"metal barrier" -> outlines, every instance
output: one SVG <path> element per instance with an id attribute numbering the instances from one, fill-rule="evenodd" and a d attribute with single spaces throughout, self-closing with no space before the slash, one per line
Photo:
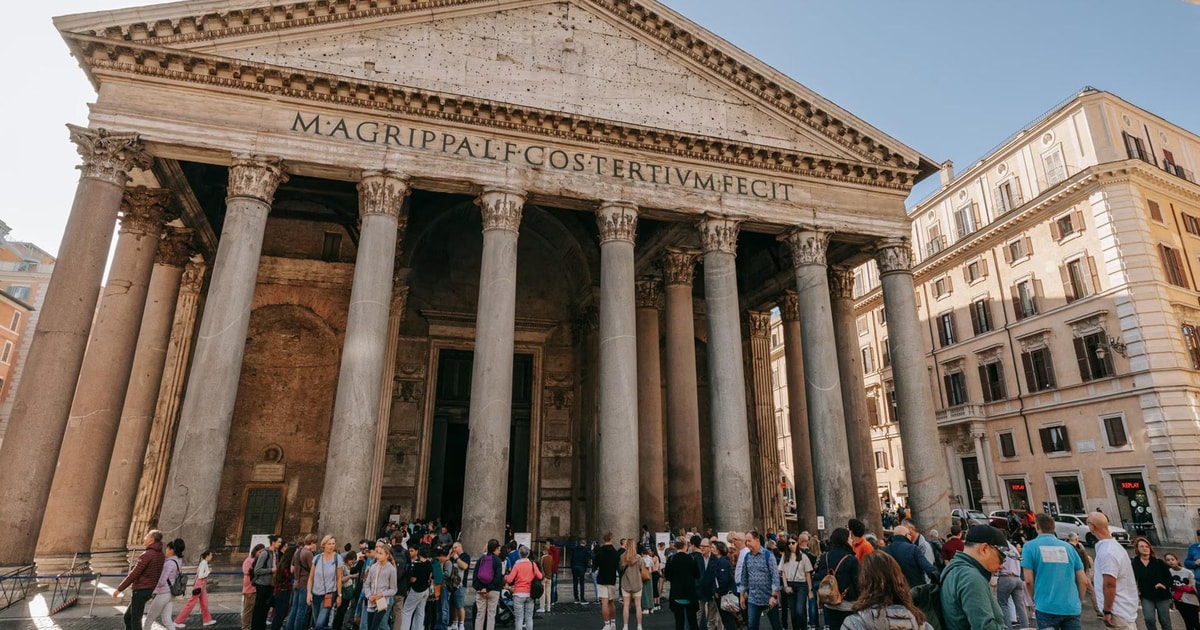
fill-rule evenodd
<path id="1" fill-rule="evenodd" d="M 84 581 L 99 578 L 92 573 L 86 563 L 80 564 L 77 554 L 69 570 L 54 577 L 52 590 L 49 602 L 49 614 L 53 615 L 78 603 L 81 588 Z"/>
<path id="2" fill-rule="evenodd" d="M 26 599 L 31 586 L 35 586 L 35 565 L 27 565 L 7 570 L 0 577 L 0 612 Z"/>

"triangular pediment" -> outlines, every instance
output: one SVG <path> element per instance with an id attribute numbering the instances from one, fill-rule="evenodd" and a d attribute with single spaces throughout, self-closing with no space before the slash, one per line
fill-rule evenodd
<path id="1" fill-rule="evenodd" d="M 57 18 L 55 23 L 69 41 L 74 34 L 192 52 L 280 68 L 473 98 L 645 129 L 660 129 L 725 142 L 890 169 L 931 171 L 929 160 L 653 0 L 442 0 L 426 2 L 332 0 L 283 4 L 206 0 Z"/>

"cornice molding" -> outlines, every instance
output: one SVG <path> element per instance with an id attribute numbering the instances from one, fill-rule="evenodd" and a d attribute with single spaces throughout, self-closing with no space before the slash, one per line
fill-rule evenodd
<path id="1" fill-rule="evenodd" d="M 604 145 L 809 178 L 908 192 L 920 171 L 912 165 L 877 164 L 710 137 L 520 105 L 346 77 L 309 70 L 284 67 L 84 35 L 64 34 L 78 48 L 77 56 L 89 70 L 148 77 L 314 102 L 321 105 L 356 108 L 368 112 L 384 112 L 526 133 L 593 145 Z"/>
<path id="2" fill-rule="evenodd" d="M 634 0 L 590 0 L 590 4 L 709 71 L 755 96 L 759 101 L 814 130 L 829 141 L 877 165 L 917 171 L 922 167 L 919 163 L 910 162 L 880 141 L 853 127 L 822 107 L 835 108 L 794 92 L 765 74 L 770 72 L 770 67 L 750 68 L 761 63 L 738 50 L 727 51 L 711 42 L 705 33 L 692 32 L 674 16 L 663 14 Z M 111 26 L 106 29 L 74 34 L 110 41 L 162 46 L 268 34 L 339 24 L 408 15 L 426 15 L 477 6 L 490 9 L 496 2 L 489 0 L 432 0 L 404 2 L 397 0 L 325 0 L 293 1 L 262 6 L 217 11 Z"/>

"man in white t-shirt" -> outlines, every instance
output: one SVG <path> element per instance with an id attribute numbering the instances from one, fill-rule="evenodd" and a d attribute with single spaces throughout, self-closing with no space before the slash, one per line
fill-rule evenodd
<path id="1" fill-rule="evenodd" d="M 1094 587 L 1104 623 L 1107 627 L 1125 630 L 1135 630 L 1138 604 L 1138 592 L 1130 558 L 1122 547 L 1111 537 L 1108 519 L 1103 513 L 1096 512 L 1089 515 L 1087 521 L 1089 529 L 1098 540 L 1095 546 L 1096 557 L 1094 564 Z"/>

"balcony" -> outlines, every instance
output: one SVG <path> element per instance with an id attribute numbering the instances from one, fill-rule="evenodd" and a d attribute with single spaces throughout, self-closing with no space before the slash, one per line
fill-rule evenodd
<path id="1" fill-rule="evenodd" d="M 986 414 L 983 405 L 973 404 L 966 404 L 942 410 L 936 413 L 936 420 L 939 427 L 968 423 L 974 421 L 986 420 Z"/>
<path id="2" fill-rule="evenodd" d="M 947 240 L 945 236 L 939 236 L 932 238 L 926 247 L 926 258 L 932 257 L 945 249 L 947 245 Z"/>
<path id="3" fill-rule="evenodd" d="M 1191 182 L 1196 183 L 1196 181 L 1194 173 L 1177 164 L 1164 160 L 1162 167 L 1166 172 Z"/>

